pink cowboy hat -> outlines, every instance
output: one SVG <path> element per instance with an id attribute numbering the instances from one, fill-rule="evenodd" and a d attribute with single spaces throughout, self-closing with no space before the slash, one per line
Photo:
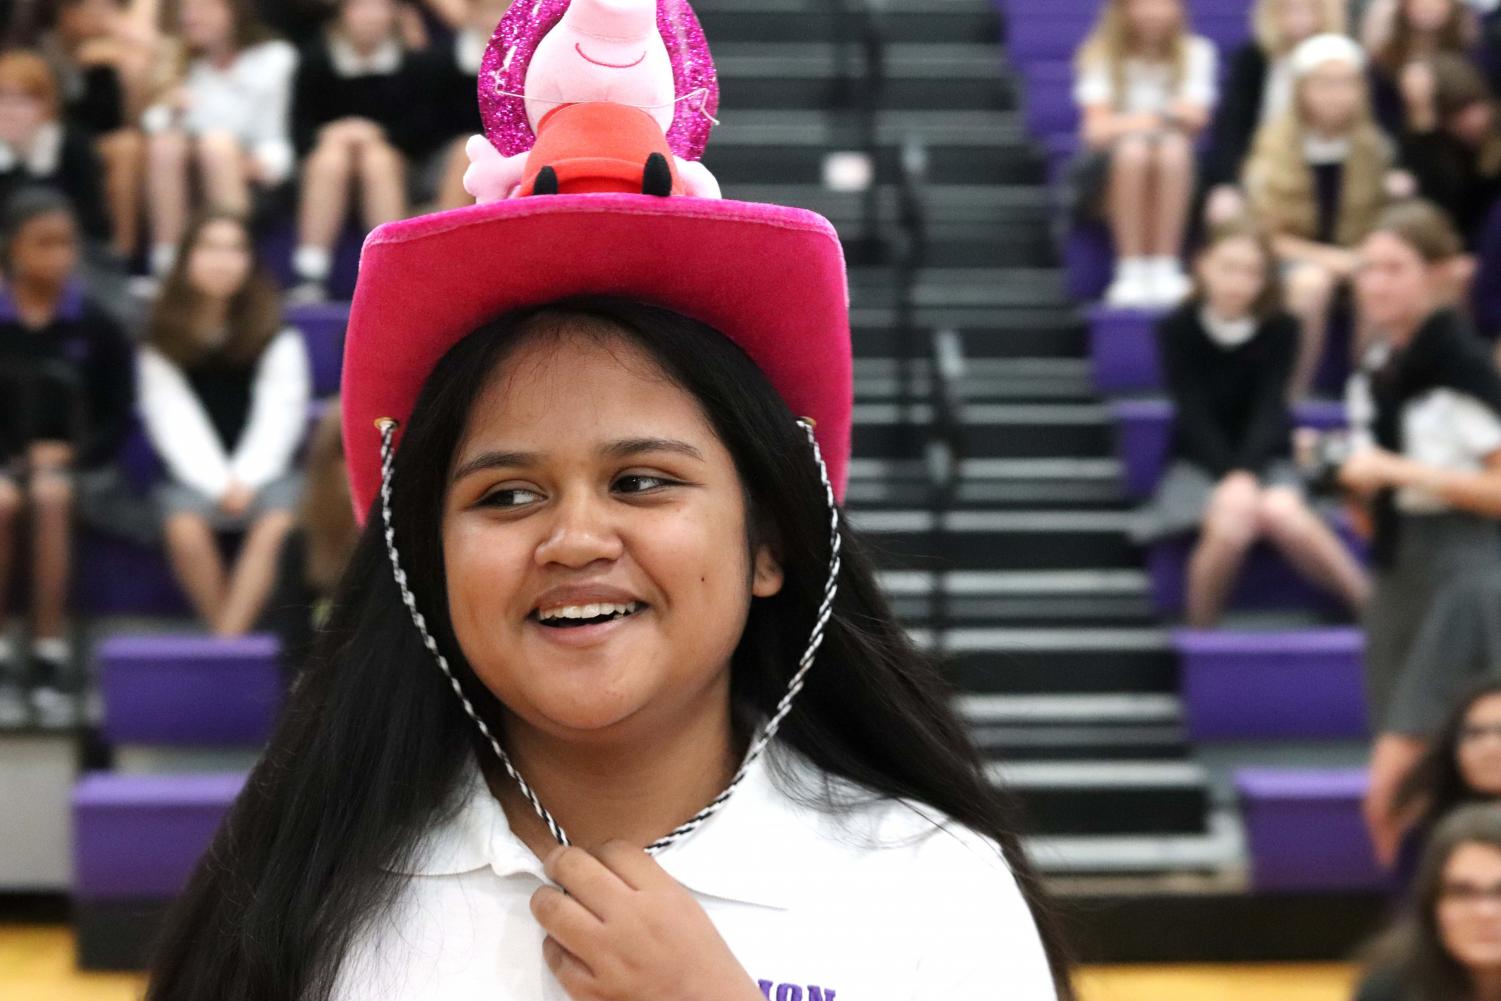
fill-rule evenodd
<path id="1" fill-rule="evenodd" d="M 811 418 L 838 499 L 843 497 L 850 455 L 852 378 L 847 282 L 841 245 L 831 223 L 815 213 L 789 207 L 722 200 L 625 194 L 528 196 L 380 225 L 365 241 L 345 345 L 342 403 L 344 440 L 356 512 L 362 523 L 380 487 L 379 418 L 394 418 L 404 426 L 432 369 L 451 347 L 482 324 L 508 311 L 584 294 L 618 295 L 675 310 L 723 332 L 761 368 L 795 415 Z"/>

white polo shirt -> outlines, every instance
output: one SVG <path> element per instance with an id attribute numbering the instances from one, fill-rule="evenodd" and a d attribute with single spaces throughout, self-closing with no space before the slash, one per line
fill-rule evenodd
<path id="1" fill-rule="evenodd" d="M 766 760 L 773 753 L 794 772 L 797 789 L 821 790 L 823 773 L 806 758 L 774 740 L 723 808 L 694 834 L 656 856 L 658 863 L 693 894 L 744 968 L 770 1001 L 954 1001 L 1003 997 L 1011 1001 L 1054 1001 L 1056 996 L 1036 928 L 1010 871 L 992 842 L 961 825 L 936 826 L 940 813 L 902 801 L 870 800 L 835 815 L 799 803 L 781 788 Z M 392 999 L 459 1001 L 566 1001 L 567 995 L 542 959 L 543 932 L 529 911 L 530 895 L 545 881 L 540 860 L 516 837 L 471 758 L 461 809 L 430 833 L 405 871 L 411 878 L 390 913 L 359 939 L 346 959 L 334 997 L 340 1001 Z"/>

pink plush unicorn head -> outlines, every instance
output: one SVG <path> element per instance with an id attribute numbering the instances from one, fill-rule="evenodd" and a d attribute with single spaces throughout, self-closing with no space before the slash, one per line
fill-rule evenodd
<path id="1" fill-rule="evenodd" d="M 612 101 L 649 109 L 662 125 L 672 152 L 687 161 L 701 158 L 719 105 L 715 67 L 702 28 L 686 0 L 516 0 L 496 29 L 483 61 L 479 79 L 479 102 L 487 137 L 499 153 L 507 157 L 532 149 L 537 121 L 557 102 Z"/>

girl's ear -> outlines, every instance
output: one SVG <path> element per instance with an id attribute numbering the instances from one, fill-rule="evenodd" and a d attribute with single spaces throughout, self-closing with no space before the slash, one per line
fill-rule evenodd
<path id="1" fill-rule="evenodd" d="M 758 546 L 755 553 L 752 581 L 752 594 L 756 597 L 769 597 L 778 594 L 783 586 L 785 574 L 781 564 L 769 545 L 763 544 Z"/>

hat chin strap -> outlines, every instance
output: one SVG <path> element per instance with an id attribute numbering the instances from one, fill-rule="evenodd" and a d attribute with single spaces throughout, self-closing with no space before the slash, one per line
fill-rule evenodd
<path id="1" fill-rule="evenodd" d="M 812 420 L 801 419 L 824 489 L 830 522 L 830 553 L 827 580 L 811 633 L 798 667 L 778 705 L 751 743 L 742 763 L 724 790 L 689 820 L 645 848 L 654 855 L 691 834 L 720 809 L 743 780 L 750 766 L 762 753 L 787 715 L 822 644 L 836 594 L 841 561 L 840 517 L 824 459 L 815 437 Z M 468 715 L 556 841 L 562 845 L 572 844 L 567 834 L 516 769 L 489 726 L 477 712 L 429 630 L 412 593 L 396 547 L 391 511 L 391 494 L 394 460 L 394 434 L 399 422 L 384 417 L 376 422 L 381 434 L 381 509 L 386 547 L 396 583 L 418 633 Z"/>

